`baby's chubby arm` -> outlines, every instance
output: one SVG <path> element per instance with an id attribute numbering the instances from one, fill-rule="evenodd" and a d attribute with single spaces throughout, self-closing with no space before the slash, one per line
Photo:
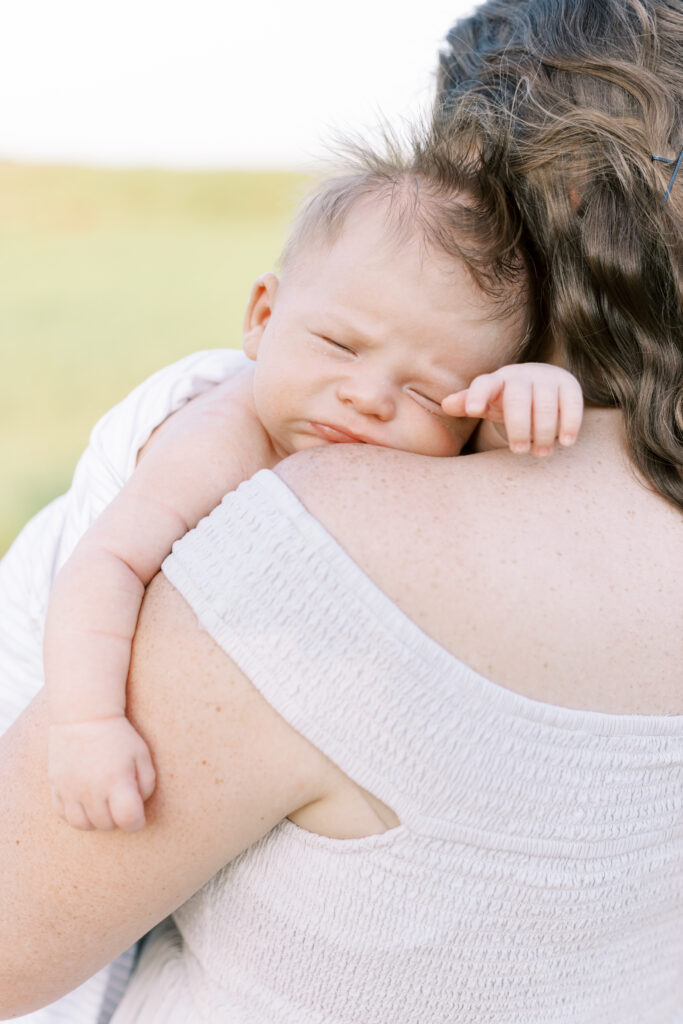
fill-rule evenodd
<path id="1" fill-rule="evenodd" d="M 173 543 L 213 509 L 227 492 L 262 468 L 269 468 L 279 462 L 252 402 L 252 366 L 189 403 L 160 427 L 127 484 L 84 536 L 56 578 L 49 606 L 44 641 L 44 660 L 50 718 L 49 737 L 49 774 L 54 807 L 74 827 L 83 829 L 120 827 L 132 831 L 145 825 L 144 802 L 154 789 L 155 777 L 148 746 L 125 717 L 125 692 L 132 640 L 145 587 L 158 570 Z"/>
<path id="2" fill-rule="evenodd" d="M 448 396 L 441 405 L 448 415 L 481 418 L 482 422 L 474 437 L 475 451 L 484 451 L 491 448 L 508 447 L 515 453 L 531 452 L 538 457 L 551 455 L 556 439 L 564 447 L 572 445 L 578 436 L 583 414 L 583 397 L 581 388 L 575 377 L 565 369 L 546 363 L 521 363 L 505 366 L 494 372 L 476 377 L 467 389 Z"/>

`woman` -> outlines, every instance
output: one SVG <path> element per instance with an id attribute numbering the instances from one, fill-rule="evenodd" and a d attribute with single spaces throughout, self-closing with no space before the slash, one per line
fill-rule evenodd
<path id="1" fill-rule="evenodd" d="M 9 735 L 3 750 L 2 920 L 14 922 L 0 949 L 0 1010 L 23 1012 L 69 989 L 204 886 L 150 942 L 116 1020 L 382 1021 L 671 1022 L 683 1019 L 680 762 L 683 758 L 683 701 L 680 694 L 680 584 L 672 568 L 681 564 L 679 465 L 665 443 L 680 427 L 680 363 L 680 203 L 674 187 L 664 209 L 665 175 L 631 171 L 627 190 L 591 197 L 583 146 L 543 161 L 543 189 L 530 163 L 511 181 L 506 168 L 533 151 L 511 118 L 503 155 L 492 115 L 501 99 L 492 93 L 451 113 L 489 140 L 481 158 L 503 177 L 521 203 L 547 189 L 558 205 L 527 223 L 540 275 L 558 245 L 554 274 L 572 270 L 577 291 L 569 305 L 559 285 L 540 285 L 564 358 L 579 370 L 588 395 L 597 380 L 616 406 L 590 408 L 578 446 L 540 465 L 499 451 L 450 462 L 352 446 L 303 454 L 250 482 L 183 541 L 147 594 L 128 695 L 135 723 L 155 751 L 159 779 L 147 829 L 135 836 L 74 834 L 52 823 L 44 796 L 44 716 L 38 702 Z M 622 66 L 628 38 L 628 66 L 643 67 L 640 110 L 612 114 L 625 138 L 644 130 L 645 112 L 659 111 L 656 155 L 669 156 L 682 141 L 680 114 L 667 118 L 650 101 L 671 72 L 665 60 L 676 12 L 672 4 L 610 4 L 610 32 L 601 35 L 602 65 Z M 485 64 L 516 74 L 506 43 L 510 31 L 536 33 L 548 64 L 576 55 L 578 25 L 594 8 L 580 0 L 549 36 L 536 4 L 491 6 L 505 17 L 496 35 L 506 62 L 482 50 Z M 612 287 L 594 253 L 598 224 L 609 239 L 621 232 L 629 239 L 630 275 Z M 574 63 L 563 70 L 589 106 L 591 81 Z M 627 90 L 623 81 L 594 102 L 604 115 Z M 634 437 L 644 435 L 651 455 L 635 471 Z M 648 417 L 637 392 L 644 383 L 660 415 Z M 648 229 L 629 235 L 633 208 L 644 213 Z M 539 73 L 530 94 L 540 107 L 548 81 Z M 608 135 L 588 152 L 588 167 L 602 147 L 616 161 Z M 570 331 L 572 307 L 581 310 L 583 330 Z M 588 272 L 576 266 L 577 251 L 589 254 Z M 623 11 L 653 18 L 632 25 Z"/>

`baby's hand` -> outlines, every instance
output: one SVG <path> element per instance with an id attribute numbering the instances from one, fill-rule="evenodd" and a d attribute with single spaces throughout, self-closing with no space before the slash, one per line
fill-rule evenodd
<path id="1" fill-rule="evenodd" d="M 144 802 L 155 789 L 155 773 L 148 747 L 124 715 L 85 722 L 51 724 L 49 728 L 49 777 L 54 808 L 63 819 L 75 828 L 83 830 L 97 829 L 110 830 L 117 827 L 130 832 L 141 829 L 145 825 Z"/>
<path id="2" fill-rule="evenodd" d="M 539 457 L 551 455 L 557 438 L 562 446 L 570 446 L 575 442 L 582 421 L 583 399 L 581 388 L 575 377 L 566 370 L 545 363 L 522 363 L 505 366 L 490 374 L 480 375 L 473 380 L 468 389 L 446 396 L 441 406 L 448 415 L 478 418 L 504 425 L 507 443 L 514 453 L 532 452 Z"/>

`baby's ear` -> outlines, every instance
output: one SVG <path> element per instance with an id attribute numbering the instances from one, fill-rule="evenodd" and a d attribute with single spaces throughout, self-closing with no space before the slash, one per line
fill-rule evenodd
<path id="1" fill-rule="evenodd" d="M 271 315 L 279 285 L 279 281 L 276 275 L 270 272 L 263 275 L 256 280 L 253 286 L 246 310 L 243 327 L 243 349 L 249 359 L 256 360 L 260 342 Z"/>

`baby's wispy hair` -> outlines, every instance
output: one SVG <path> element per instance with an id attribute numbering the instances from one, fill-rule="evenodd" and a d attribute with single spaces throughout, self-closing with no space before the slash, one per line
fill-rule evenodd
<path id="1" fill-rule="evenodd" d="M 525 308 L 532 309 L 530 272 L 524 254 L 522 223 L 501 184 L 500 177 L 483 170 L 475 152 L 454 139 L 445 125 L 408 126 L 401 135 L 384 125 L 377 145 L 352 137 L 337 141 L 334 153 L 339 170 L 307 195 L 302 203 L 281 257 L 283 270 L 296 265 L 298 255 L 311 244 L 322 241 L 332 245 L 342 232 L 351 211 L 367 203 L 381 204 L 385 209 L 388 234 L 397 244 L 416 236 L 428 252 L 465 264 L 479 288 L 492 300 L 492 318 L 515 315 Z M 531 329 L 531 314 L 525 318 L 525 337 Z"/>

